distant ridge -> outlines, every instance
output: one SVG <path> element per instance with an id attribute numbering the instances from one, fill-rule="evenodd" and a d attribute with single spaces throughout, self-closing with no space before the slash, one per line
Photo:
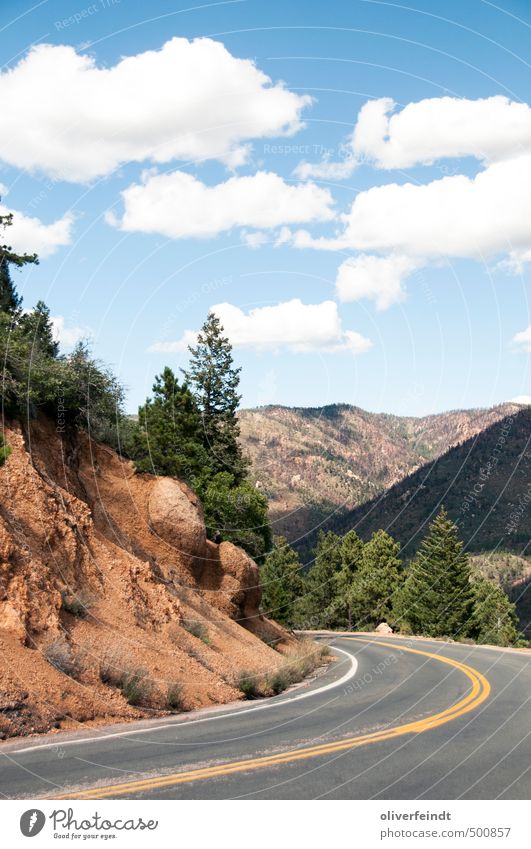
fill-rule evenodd
<path id="1" fill-rule="evenodd" d="M 292 540 L 300 539 L 331 515 L 340 516 L 371 500 L 417 469 L 443 454 L 450 448 L 469 439 L 507 416 L 516 414 L 522 409 L 517 403 L 508 403 L 487 409 L 456 410 L 422 417 L 405 417 L 382 413 L 370 413 L 350 404 L 335 404 L 310 408 L 274 406 L 243 410 L 239 414 L 243 448 L 251 458 L 254 481 L 270 498 L 270 512 L 275 533 L 282 533 Z"/>
<path id="2" fill-rule="evenodd" d="M 529 553 L 531 537 L 531 409 L 525 408 L 509 415 L 420 468 L 389 488 L 386 492 L 344 515 L 337 521 L 328 523 L 327 527 L 342 533 L 354 527 L 363 537 L 368 537 L 375 529 L 384 528 L 401 542 L 404 554 L 408 556 L 414 553 L 429 523 L 442 504 L 460 528 L 462 538 L 470 551 L 510 549 L 522 554 Z"/>

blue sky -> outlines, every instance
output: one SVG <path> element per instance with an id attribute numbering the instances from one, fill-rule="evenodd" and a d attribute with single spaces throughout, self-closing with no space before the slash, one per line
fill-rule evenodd
<path id="1" fill-rule="evenodd" d="M 196 5 L 128 0 L 22 2 L 4 0 L 0 12 L 3 122 L 0 155 L 1 204 L 15 213 L 14 246 L 41 252 L 41 264 L 16 277 L 28 308 L 41 296 L 49 305 L 65 350 L 79 335 L 91 333 L 95 354 L 111 364 L 128 388 L 128 409 L 136 410 L 163 365 L 186 365 L 186 344 L 215 304 L 228 328 L 242 372 L 243 404 L 319 405 L 346 401 L 370 410 L 419 415 L 452 408 L 485 406 L 530 393 L 531 317 L 530 313 L 531 207 L 530 10 L 528 2 L 424 2 L 411 6 L 379 2 L 239 2 Z"/>

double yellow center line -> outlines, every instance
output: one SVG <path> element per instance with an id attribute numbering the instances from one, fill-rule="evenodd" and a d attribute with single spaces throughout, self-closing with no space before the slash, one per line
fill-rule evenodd
<path id="1" fill-rule="evenodd" d="M 128 795 L 132 796 L 145 792 L 153 792 L 160 788 L 225 776 L 247 771 L 266 768 L 336 753 L 408 734 L 419 733 L 430 730 L 449 722 L 475 709 L 487 699 L 490 693 L 490 684 L 484 676 L 472 667 L 441 655 L 410 648 L 397 644 L 399 650 L 427 657 L 456 668 L 468 677 L 472 686 L 467 695 L 451 707 L 418 721 L 392 727 L 380 731 L 348 738 L 335 742 L 304 748 L 299 748 L 273 755 L 228 762 L 213 766 L 151 778 L 142 779 L 84 790 L 56 797 L 60 799 L 100 799 Z M 378 641 L 367 641 L 374 645 L 384 646 L 389 649 L 391 644 Z"/>

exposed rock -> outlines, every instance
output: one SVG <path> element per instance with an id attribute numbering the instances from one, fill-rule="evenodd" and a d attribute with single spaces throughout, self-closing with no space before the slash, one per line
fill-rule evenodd
<path id="1" fill-rule="evenodd" d="M 182 482 L 168 478 L 159 478 L 154 482 L 148 502 L 149 520 L 154 531 L 179 554 L 191 557 L 203 557 L 205 553 L 206 532 L 202 508 L 198 498 L 188 486 Z"/>
<path id="2" fill-rule="evenodd" d="M 255 562 L 241 549 L 229 542 L 222 542 L 219 547 L 219 558 L 223 575 L 221 590 L 235 607 L 237 612 L 236 618 L 241 621 L 251 618 L 256 618 L 261 597 L 259 570 Z"/>
<path id="3" fill-rule="evenodd" d="M 393 634 L 393 629 L 386 622 L 382 622 L 376 627 L 375 631 L 380 634 Z"/>

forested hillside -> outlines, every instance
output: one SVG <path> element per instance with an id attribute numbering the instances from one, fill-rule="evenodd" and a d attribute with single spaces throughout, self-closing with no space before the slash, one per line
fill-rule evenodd
<path id="1" fill-rule="evenodd" d="M 521 409 L 515 404 L 505 404 L 489 409 L 459 410 L 418 418 L 371 413 L 347 404 L 336 404 L 318 408 L 291 408 L 276 406 L 240 411 L 239 418 L 243 451 L 251 458 L 253 479 L 268 497 L 275 532 L 295 541 L 333 514 L 335 518 L 373 498 L 421 466 L 438 457 L 451 447 L 468 439 L 508 415 Z"/>

